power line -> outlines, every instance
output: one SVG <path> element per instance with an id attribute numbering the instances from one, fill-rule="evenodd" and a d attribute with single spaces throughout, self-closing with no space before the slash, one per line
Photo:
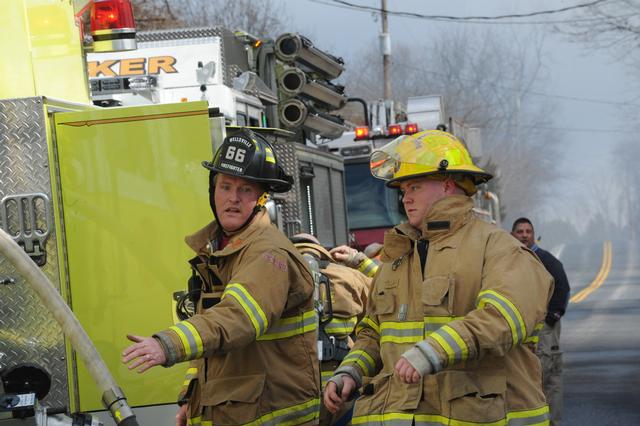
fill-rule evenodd
<path id="1" fill-rule="evenodd" d="M 577 128 L 561 127 L 538 125 L 523 125 L 522 128 L 531 128 L 542 129 L 563 131 L 572 132 L 602 133 L 618 133 L 633 134 L 637 134 L 637 132 L 633 130 L 611 129 L 605 129 L 583 128 Z"/>
<path id="2" fill-rule="evenodd" d="M 594 103 L 619 106 L 625 106 L 640 107 L 640 104 L 628 102 L 620 102 L 589 98 L 577 97 L 562 95 L 558 95 L 534 91 L 526 90 L 522 94 L 527 94 L 544 97 L 568 100 L 577 102 Z M 459 76 L 458 79 L 480 84 L 478 85 L 484 84 L 510 91 L 517 91 L 516 89 L 501 84 L 470 78 Z M 441 76 L 446 76 L 449 74 L 422 68 L 407 66 L 405 64 L 405 67 L 413 70 Z"/>
<path id="3" fill-rule="evenodd" d="M 494 22 L 503 19 L 516 19 L 544 15 L 549 15 L 561 13 L 571 10 L 593 6 L 602 3 L 607 2 L 612 0 L 595 0 L 595 1 L 557 9 L 545 10 L 521 14 L 515 14 L 491 16 L 466 16 L 430 15 L 415 12 L 397 11 L 386 11 L 387 14 L 391 16 L 440 21 L 463 23 L 492 24 L 543 24 L 574 23 L 578 21 L 592 21 L 600 19 L 598 18 L 577 19 L 558 21 L 506 22 Z M 362 5 L 343 0 L 309 0 L 313 2 L 330 6 L 365 12 L 370 12 L 381 13 L 382 9 L 375 7 Z"/>

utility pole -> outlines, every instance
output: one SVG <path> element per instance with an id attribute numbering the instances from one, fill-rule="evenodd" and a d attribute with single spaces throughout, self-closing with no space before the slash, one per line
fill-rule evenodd
<path id="1" fill-rule="evenodd" d="M 382 32 L 380 36 L 381 48 L 383 59 L 383 68 L 384 90 L 384 100 L 391 100 L 392 95 L 391 84 L 391 49 L 390 36 L 388 31 L 387 10 L 387 0 L 381 0 L 381 10 Z"/>

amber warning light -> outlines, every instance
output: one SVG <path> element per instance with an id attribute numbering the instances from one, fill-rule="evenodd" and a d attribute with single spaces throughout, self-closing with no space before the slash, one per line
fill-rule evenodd
<path id="1" fill-rule="evenodd" d="M 395 125 L 389 125 L 387 131 L 388 135 L 391 136 L 398 136 L 402 134 L 402 127 L 401 125 L 397 125 L 393 124 Z"/>
<path id="2" fill-rule="evenodd" d="M 94 52 L 102 52 L 132 50 L 136 49 L 135 28 L 135 23 L 131 4 L 129 0 L 95 0 L 92 5 L 91 12 L 91 32 L 94 42 Z"/>
<path id="3" fill-rule="evenodd" d="M 369 128 L 367 127 L 356 127 L 355 132 L 355 140 L 359 140 L 368 139 L 369 137 Z"/>

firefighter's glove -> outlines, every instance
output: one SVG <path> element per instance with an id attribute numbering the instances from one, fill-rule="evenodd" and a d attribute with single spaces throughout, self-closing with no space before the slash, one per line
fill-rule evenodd
<path id="1" fill-rule="evenodd" d="M 560 319 L 562 315 L 558 312 L 552 312 L 554 313 L 549 312 L 546 316 L 545 321 L 548 326 L 553 327 Z"/>
<path id="2" fill-rule="evenodd" d="M 421 378 L 429 374 L 435 373 L 441 370 L 442 366 L 437 354 L 429 344 L 425 341 L 421 341 L 416 345 L 402 354 L 402 358 L 407 361 L 414 370 L 418 373 Z M 410 376 L 407 370 L 398 371 L 398 365 L 402 363 L 399 361 L 396 365 L 396 370 L 401 377 L 403 372 L 406 379 L 410 379 Z M 406 381 L 410 383 L 414 381 Z"/>
<path id="3" fill-rule="evenodd" d="M 360 252 L 353 248 L 344 245 L 342 246 L 336 247 L 329 252 L 335 260 L 342 263 L 346 266 L 357 269 L 361 262 L 368 258 L 364 253 Z"/>
<path id="4" fill-rule="evenodd" d="M 323 399 L 324 405 L 330 413 L 334 414 L 339 411 L 345 402 L 353 399 L 357 393 L 355 392 L 357 385 L 354 380 L 349 374 L 344 373 L 342 374 L 337 374 L 329 379 L 324 389 Z"/>

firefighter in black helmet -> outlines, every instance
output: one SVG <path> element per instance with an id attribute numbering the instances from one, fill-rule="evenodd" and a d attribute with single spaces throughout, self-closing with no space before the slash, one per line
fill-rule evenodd
<path id="1" fill-rule="evenodd" d="M 197 287 L 196 314 L 150 337 L 127 336 L 136 343 L 124 350 L 123 361 L 141 373 L 156 365 L 170 366 L 178 362 L 191 361 L 179 400 L 181 406 L 176 417 L 177 424 L 318 424 L 320 387 L 316 339 L 317 321 L 313 303 L 313 280 L 305 261 L 287 237 L 272 224 L 264 206 L 270 192 L 285 192 L 291 188 L 292 180 L 279 165 L 273 147 L 263 138 L 246 128 L 224 139 L 212 162 L 202 163 L 210 172 L 210 204 L 216 220 L 185 239 L 197 255 L 191 261 L 193 287 Z"/>
<path id="2" fill-rule="evenodd" d="M 251 182 L 258 182 L 261 186 L 262 194 L 258 199 L 252 213 L 241 226 L 241 228 L 248 224 L 261 209 L 267 201 L 269 192 L 286 192 L 290 190 L 293 182 L 292 177 L 287 175 L 277 162 L 275 153 L 271 145 L 261 136 L 248 129 L 243 129 L 238 133 L 227 137 L 215 155 L 213 161 L 204 161 L 202 165 L 210 171 L 209 182 L 210 205 L 216 220 L 222 219 L 221 224 L 226 231 L 235 231 L 235 229 L 226 229 L 224 221 L 217 212 L 215 200 L 215 183 L 216 177 L 219 173 L 233 177 L 243 178 Z"/>

